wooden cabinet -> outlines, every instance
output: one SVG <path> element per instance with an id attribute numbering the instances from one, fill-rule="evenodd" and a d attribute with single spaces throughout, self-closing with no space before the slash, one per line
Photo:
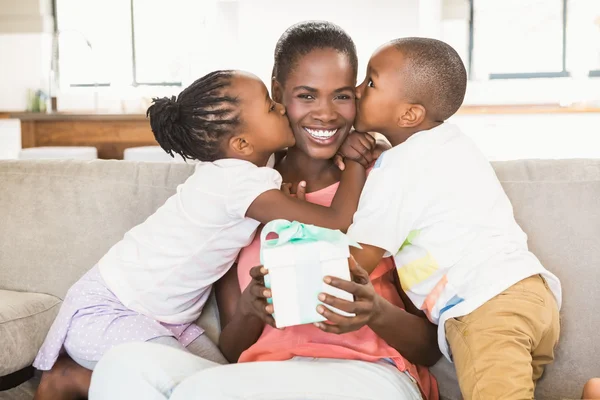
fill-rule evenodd
<path id="1" fill-rule="evenodd" d="M 157 145 L 150 127 L 149 122 L 143 115 L 89 115 L 16 113 L 9 117 L 21 119 L 22 148 L 49 146 L 92 146 L 98 148 L 98 157 L 102 159 L 122 159 L 124 149 L 131 147 Z"/>

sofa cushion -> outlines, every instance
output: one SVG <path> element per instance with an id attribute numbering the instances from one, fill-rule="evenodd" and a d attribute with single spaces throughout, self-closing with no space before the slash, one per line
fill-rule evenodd
<path id="1" fill-rule="evenodd" d="M 2 351 L 0 351 L 0 376 L 10 374 L 32 364 L 38 350 L 41 346 L 52 323 L 58 312 L 61 303 L 60 299 L 50 295 L 43 294 L 0 290 L 0 338 L 2 338 Z"/>
<path id="2" fill-rule="evenodd" d="M 528 235 L 530 249 L 541 261 L 546 268 L 558 276 L 561 281 L 563 292 L 563 302 L 561 312 L 561 336 L 554 363 L 548 367 L 536 390 L 536 398 L 547 399 L 579 398 L 584 384 L 588 379 L 599 374 L 597 354 L 600 354 L 600 343 L 598 332 L 600 325 L 600 316 L 597 312 L 597 306 L 600 302 L 600 292 L 598 285 L 600 278 L 600 209 L 598 201 L 600 197 L 600 160 L 528 160 L 493 163 L 496 173 L 513 205 L 516 220 Z M 460 399 L 452 365 L 443 359 L 432 369 L 439 381 L 441 393 L 445 399 Z"/>
<path id="3" fill-rule="evenodd" d="M 219 312 L 214 291 L 213 291 L 203 309 L 201 314 L 199 318 L 196 322 L 199 326 L 203 328 L 208 338 L 212 340 L 216 344 L 218 344 L 219 336 L 221 332 Z"/>

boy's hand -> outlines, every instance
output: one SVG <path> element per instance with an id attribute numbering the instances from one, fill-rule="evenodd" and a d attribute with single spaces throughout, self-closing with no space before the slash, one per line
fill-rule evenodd
<path id="1" fill-rule="evenodd" d="M 338 151 L 334 158 L 334 162 L 342 172 L 345 168 L 344 159 L 346 158 L 357 162 L 366 168 L 372 163 L 374 159 L 373 152 L 376 146 L 376 140 L 369 133 L 362 133 L 355 131 L 351 131 Z"/>
<path id="2" fill-rule="evenodd" d="M 384 152 L 392 148 L 391 144 L 386 140 L 381 140 L 377 139 L 375 147 L 372 153 L 373 159 L 373 160 L 377 160 L 381 155 Z"/>
<path id="3" fill-rule="evenodd" d="M 239 305 L 239 309 L 243 315 L 250 316 L 248 315 L 258 317 L 262 322 L 276 328 L 274 319 L 271 314 L 273 313 L 273 305 L 268 303 L 267 300 L 272 297 L 271 290 L 267 289 L 264 284 L 264 277 L 268 272 L 263 266 L 257 266 L 250 270 L 251 281 L 242 294 Z"/>
<path id="4" fill-rule="evenodd" d="M 306 181 L 302 181 L 298 183 L 297 190 L 296 189 L 295 197 L 300 200 L 305 201 L 306 187 Z M 281 187 L 281 191 L 286 195 L 290 197 L 294 197 L 291 192 L 292 184 L 290 183 L 283 183 Z"/>

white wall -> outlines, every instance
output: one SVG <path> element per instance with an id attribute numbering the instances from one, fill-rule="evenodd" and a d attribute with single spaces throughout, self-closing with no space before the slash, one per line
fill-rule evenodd
<path id="1" fill-rule="evenodd" d="M 36 90 L 41 89 L 48 92 L 48 86 L 52 44 L 51 33 L 53 29 L 50 0 L 0 0 L 0 111 L 24 111 L 27 106 L 27 89 Z"/>
<path id="2" fill-rule="evenodd" d="M 600 158 L 600 113 L 562 113 L 564 114 L 484 115 L 456 115 L 449 121 L 460 127 L 464 133 L 471 137 L 489 160 L 507 160 L 535 158 L 540 159 L 573 158 Z"/>
<path id="3" fill-rule="evenodd" d="M 27 107 L 27 89 L 36 90 L 41 89 L 48 93 L 48 85 L 50 69 L 51 35 L 43 33 L 13 33 L 9 34 L 0 34 L 0 111 L 24 111 Z"/>
<path id="4" fill-rule="evenodd" d="M 276 42 L 285 29 L 297 22 L 308 20 L 329 20 L 339 25 L 350 34 L 356 43 L 359 59 L 359 81 L 363 78 L 368 59 L 377 47 L 392 39 L 404 36 L 419 34 L 418 23 L 419 0 L 301 0 L 241 0 L 237 2 L 217 2 L 217 17 L 207 29 L 211 36 L 212 47 L 209 52 L 210 56 L 206 63 L 197 68 L 197 76 L 214 69 L 223 68 L 243 69 L 255 73 L 265 81 L 269 80 L 273 64 L 273 54 Z"/>

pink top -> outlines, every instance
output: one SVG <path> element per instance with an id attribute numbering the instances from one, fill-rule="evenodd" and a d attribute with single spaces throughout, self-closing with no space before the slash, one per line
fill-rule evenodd
<path id="1" fill-rule="evenodd" d="M 366 325 L 356 331 L 340 335 L 323 332 L 311 324 L 289 327 L 281 331 L 266 325 L 262 334 L 255 344 L 240 355 L 239 362 L 263 361 L 279 361 L 291 359 L 295 356 L 359 360 L 373 362 L 386 358 L 391 359 L 400 371 L 407 371 L 418 382 L 425 399 L 436 400 L 439 396 L 436 381 L 426 367 L 412 365 L 395 349 L 389 345 Z M 375 291 L 394 305 L 405 308 L 396 288 L 393 275 L 395 268 L 392 258 L 384 258 L 370 276 Z M 257 232 L 254 241 L 240 253 L 238 264 L 238 278 L 242 292 L 250 282 L 249 270 L 260 263 L 260 232 Z M 306 194 L 306 201 L 325 206 L 330 206 L 339 184 L 337 183 L 319 191 Z"/>

